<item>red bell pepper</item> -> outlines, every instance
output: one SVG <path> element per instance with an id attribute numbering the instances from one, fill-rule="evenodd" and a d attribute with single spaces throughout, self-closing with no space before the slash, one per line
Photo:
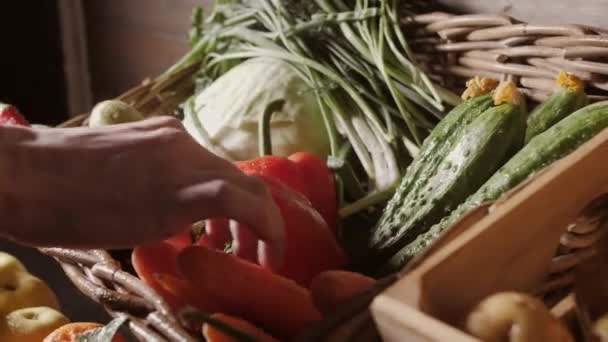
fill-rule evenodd
<path id="1" fill-rule="evenodd" d="M 6 104 L 0 102 L 0 125 L 20 126 L 24 126 L 29 127 L 30 125 L 24 117 L 18 110 L 16 107 Z"/>
<path id="2" fill-rule="evenodd" d="M 266 176 L 279 180 L 294 190 L 299 192 L 308 198 L 312 204 L 313 208 L 317 210 L 322 216 L 331 230 L 335 233 L 337 226 L 337 201 L 333 176 L 331 172 L 324 161 L 314 154 L 306 152 L 299 152 L 288 157 L 268 156 L 264 156 L 250 161 L 236 162 L 237 167 L 246 174 L 252 176 Z"/>
<path id="3" fill-rule="evenodd" d="M 189 226 L 181 232 L 165 240 L 165 242 L 180 250 L 190 246 L 193 244 L 192 239 L 192 230 L 191 226 Z"/>
<path id="4" fill-rule="evenodd" d="M 158 293 L 171 307 L 176 312 L 188 306 L 192 306 L 207 312 L 213 312 L 222 309 L 215 300 L 213 296 L 205 295 L 198 290 L 197 287 L 189 283 L 177 270 L 177 259 L 180 251 L 186 248 L 179 248 L 166 242 L 160 242 L 151 244 L 139 246 L 133 249 L 131 257 L 133 266 L 139 278 Z"/>
<path id="5" fill-rule="evenodd" d="M 286 230 L 287 245 L 283 267 L 278 273 L 297 282 L 307 288 L 314 276 L 324 271 L 340 269 L 346 265 L 346 255 L 339 245 L 333 233 L 328 229 L 327 225 L 321 216 L 311 205 L 309 200 L 302 195 L 290 189 L 282 183 L 272 178 L 262 177 L 280 210 Z M 255 241 L 245 241 L 253 255 L 245 254 L 243 258 L 255 262 Z M 237 229 L 243 232 L 249 232 L 250 230 L 236 222 Z"/>

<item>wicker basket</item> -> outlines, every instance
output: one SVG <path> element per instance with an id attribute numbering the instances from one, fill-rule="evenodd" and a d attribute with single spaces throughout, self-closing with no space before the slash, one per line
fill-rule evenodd
<path id="1" fill-rule="evenodd" d="M 554 88 L 554 79 L 561 69 L 574 74 L 586 82 L 592 99 L 599 100 L 607 99 L 608 83 L 608 64 L 602 62 L 608 55 L 608 30 L 581 25 L 564 25 L 558 26 L 536 25 L 519 22 L 507 16 L 493 15 L 452 15 L 441 11 L 405 19 L 406 28 L 413 32 L 411 42 L 419 59 L 437 79 L 457 90 L 464 86 L 463 80 L 477 75 L 498 78 L 509 77 L 516 80 L 521 90 L 533 100 L 543 101 Z"/>
<path id="2" fill-rule="evenodd" d="M 608 30 L 579 25 L 549 26 L 524 24 L 506 16 L 490 15 L 454 15 L 442 11 L 403 19 L 403 26 L 420 61 L 434 80 L 457 92 L 461 91 L 464 79 L 479 75 L 513 79 L 529 98 L 541 102 L 554 87 L 554 79 L 560 69 L 575 73 L 584 81 L 593 101 L 608 98 L 608 64 L 601 61 L 608 56 Z M 141 281 L 127 271 L 107 252 L 57 249 L 42 249 L 43 253 L 55 258 L 62 266 L 66 274 L 82 292 L 105 307 L 113 317 L 129 317 L 129 328 L 137 338 L 147 341 L 195 341 L 201 338 L 190 336 L 181 326 L 179 320 L 164 301 Z M 375 288 L 355 298 L 333 315 L 300 336 L 297 341 L 323 340 L 342 341 L 372 341 L 380 339 L 368 309 L 370 302 L 399 278 L 395 275 L 378 282 Z M 166 78 L 150 80 L 122 95 L 120 99 L 132 105 L 146 115 L 173 115 L 179 104 L 194 92 L 192 77 L 199 65 L 191 65 Z M 551 276 L 544 287 L 538 290 L 542 294 L 563 289 L 572 282 L 572 275 L 568 271 L 594 253 L 593 246 L 600 233 L 600 224 L 604 211 L 596 211 L 569 227 L 563 238 L 559 255 L 555 258 Z M 62 124 L 63 128 L 86 124 L 87 113 Z"/>

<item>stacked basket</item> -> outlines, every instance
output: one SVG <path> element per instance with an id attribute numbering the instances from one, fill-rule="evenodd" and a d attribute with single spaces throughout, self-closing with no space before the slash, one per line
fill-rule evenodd
<path id="1" fill-rule="evenodd" d="M 500 79 L 508 75 L 516 80 L 524 93 L 536 101 L 543 101 L 554 88 L 554 79 L 561 69 L 574 74 L 586 82 L 592 98 L 596 100 L 605 99 L 608 88 L 608 64 L 602 61 L 608 57 L 608 30 L 581 25 L 564 25 L 558 26 L 536 25 L 519 22 L 510 17 L 498 15 L 453 15 L 441 12 L 436 12 L 404 19 L 404 24 L 411 37 L 411 43 L 419 59 L 437 79 L 451 85 L 456 89 L 463 87 L 464 80 L 476 76 L 486 76 Z"/>

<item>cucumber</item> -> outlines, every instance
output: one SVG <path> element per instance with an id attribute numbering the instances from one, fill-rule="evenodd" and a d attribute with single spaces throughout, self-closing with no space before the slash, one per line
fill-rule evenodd
<path id="1" fill-rule="evenodd" d="M 432 242 L 448 227 L 470 210 L 488 201 L 495 201 L 502 195 L 517 186 L 535 172 L 564 157 L 576 149 L 581 145 L 608 127 L 608 101 L 602 101 L 585 107 L 568 116 L 546 131 L 535 137 L 519 152 L 514 156 L 477 191 L 449 216 L 431 228 L 428 232 L 417 237 L 416 240 L 406 246 L 388 260 L 379 274 L 387 274 L 399 270 Z"/>
<path id="2" fill-rule="evenodd" d="M 491 78 L 475 77 L 467 82 L 467 88 L 463 94 L 465 101 L 454 108 L 436 125 L 429 136 L 425 139 L 417 156 L 407 169 L 399 188 L 396 193 L 403 195 L 409 192 L 418 179 L 420 174 L 426 172 L 435 165 L 433 159 L 444 150 L 446 146 L 443 142 L 461 134 L 463 127 L 469 124 L 477 117 L 492 106 L 492 92 L 499 82 Z"/>
<path id="3" fill-rule="evenodd" d="M 573 75 L 561 71 L 556 81 L 558 87 L 553 94 L 538 106 L 528 117 L 528 127 L 526 133 L 526 143 L 530 141 L 532 138 L 548 129 L 568 115 L 585 106 L 588 104 L 588 99 L 584 91 L 584 87 L 580 79 Z"/>
<path id="4" fill-rule="evenodd" d="M 440 155 L 447 146 L 444 142 L 450 140 L 462 133 L 464 127 L 469 124 L 476 118 L 492 106 L 492 98 L 491 94 L 486 94 L 469 100 L 456 107 L 442 119 L 424 142 L 418 155 L 406 170 L 406 173 L 394 195 L 386 207 L 380 220 L 382 225 L 386 225 L 391 224 L 391 222 L 400 208 L 400 204 L 405 200 L 405 196 L 416 188 L 421 186 L 420 175 L 429 172 L 437 166 L 437 156 Z"/>
<path id="5" fill-rule="evenodd" d="M 438 123 L 429 136 L 425 139 L 417 156 L 407 169 L 406 173 L 394 195 L 385 208 L 379 224 L 385 226 L 399 223 L 393 221 L 400 209 L 400 204 L 404 201 L 407 194 L 423 186 L 420 175 L 433 172 L 438 164 L 438 156 L 443 154 L 449 146 L 445 141 L 452 141 L 462 134 L 464 128 L 493 105 L 492 92 L 498 83 L 497 81 L 489 78 L 474 78 L 467 83 L 467 89 L 463 95 L 466 100 L 454 108 Z"/>
<path id="6" fill-rule="evenodd" d="M 451 121 L 448 125 L 460 125 L 459 134 L 435 143 L 443 146 L 429 161 L 426 171 L 419 174 L 409 191 L 404 192 L 401 187 L 390 201 L 377 225 L 373 228 L 367 244 L 374 260 L 380 261 L 389 257 L 448 214 L 475 191 L 523 145 L 526 125 L 525 110 L 519 95 L 513 84 L 509 82 L 500 93 L 508 92 L 512 101 L 489 108 L 466 124 L 461 121 Z M 498 89 L 494 96 L 500 94 Z M 413 181 L 405 179 L 404 183 Z"/>

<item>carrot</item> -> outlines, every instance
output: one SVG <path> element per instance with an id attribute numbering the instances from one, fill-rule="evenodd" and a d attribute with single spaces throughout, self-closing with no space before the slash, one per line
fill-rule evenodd
<path id="1" fill-rule="evenodd" d="M 309 291 L 293 281 L 273 273 L 253 263 L 239 259 L 233 255 L 197 246 L 193 246 L 183 250 L 177 258 L 178 270 L 183 277 L 188 281 L 199 291 L 201 296 L 213 298 L 213 302 L 219 304 L 223 309 L 215 311 L 241 317 L 282 338 L 292 337 L 310 324 L 321 319 L 321 315 L 314 305 Z"/>
<path id="2" fill-rule="evenodd" d="M 157 273 L 153 276 L 160 286 L 166 291 L 177 297 L 181 298 L 191 306 L 199 310 L 206 312 L 214 312 L 221 308 L 222 308 L 222 303 L 216 303 L 213 297 L 209 296 L 206 296 L 202 293 L 191 283 L 175 275 L 164 273 Z"/>
<path id="3" fill-rule="evenodd" d="M 178 311 L 185 307 L 192 306 L 202 311 L 211 312 L 215 312 L 217 308 L 211 297 L 207 297 L 201 296 L 191 284 L 179 276 L 177 270 L 177 257 L 179 253 L 179 249 L 175 246 L 165 241 L 157 243 L 151 244 L 136 247 L 132 253 L 132 263 L 137 274 L 145 283 L 153 289 L 176 311 Z"/>
<path id="4" fill-rule="evenodd" d="M 258 342 L 278 342 L 278 340 L 250 323 L 242 319 L 218 313 L 211 316 L 211 318 L 245 334 L 253 338 Z M 215 326 L 206 323 L 203 326 L 202 330 L 204 338 L 208 342 L 238 342 L 236 339 L 227 335 Z"/>
<path id="5" fill-rule="evenodd" d="M 314 303 L 319 310 L 324 314 L 328 314 L 332 312 L 341 304 L 358 294 L 370 288 L 375 283 L 374 279 L 355 273 L 344 271 L 328 271 L 319 274 L 313 280 L 310 287 Z"/>
<path id="6" fill-rule="evenodd" d="M 137 274 L 144 282 L 158 293 L 176 311 L 189 304 L 187 298 L 176 293 L 170 293 L 157 281 L 156 274 L 169 274 L 177 276 L 177 267 L 176 260 L 179 249 L 167 242 L 161 242 L 146 245 L 138 246 L 132 251 L 132 264 Z"/>

